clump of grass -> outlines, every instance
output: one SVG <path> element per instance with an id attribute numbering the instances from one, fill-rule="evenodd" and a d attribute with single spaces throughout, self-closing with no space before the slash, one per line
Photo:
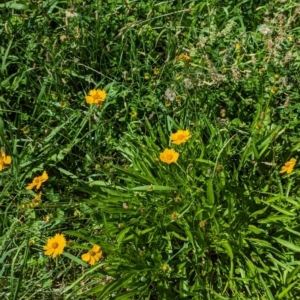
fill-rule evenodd
<path id="1" fill-rule="evenodd" d="M 252 2 L 179 2 L 167 1 L 159 4 L 154 1 L 124 2 L 37 2 L 2 4 L 1 23 L 0 147 L 0 214 L 1 268 L 0 295 L 5 298 L 98 299 L 297 299 L 299 292 L 299 254 L 300 250 L 298 213 L 297 168 L 299 141 L 297 126 L 298 101 L 299 5 L 292 1 L 269 2 L 256 8 Z"/>

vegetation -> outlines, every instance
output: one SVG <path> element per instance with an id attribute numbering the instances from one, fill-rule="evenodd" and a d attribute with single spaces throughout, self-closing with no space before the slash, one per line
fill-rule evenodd
<path id="1" fill-rule="evenodd" d="M 2 299 L 196 299 L 269 299 L 300 299 L 300 204 L 298 167 L 300 143 L 299 123 L 300 5 L 296 0 L 195 1 L 115 0 L 102 1 L 20 0 L 0 4 L 0 50 L 1 54 L 0 89 L 0 292 Z"/>

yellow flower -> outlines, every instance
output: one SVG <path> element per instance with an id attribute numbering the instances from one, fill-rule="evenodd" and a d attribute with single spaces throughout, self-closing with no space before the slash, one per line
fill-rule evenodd
<path id="1" fill-rule="evenodd" d="M 42 248 L 45 250 L 44 254 L 50 256 L 52 255 L 52 258 L 54 258 L 58 255 L 62 254 L 64 249 L 66 245 L 66 240 L 63 234 L 56 234 L 53 238 L 49 238 L 46 245 Z"/>
<path id="2" fill-rule="evenodd" d="M 98 89 L 96 90 L 91 90 L 87 96 L 85 96 L 86 102 L 89 104 L 98 104 L 98 105 L 102 104 L 105 100 L 107 95 L 105 91 L 103 90 Z"/>
<path id="3" fill-rule="evenodd" d="M 153 71 L 154 75 L 159 75 L 160 71 L 157 67 L 154 67 Z"/>
<path id="4" fill-rule="evenodd" d="M 144 79 L 149 80 L 150 78 L 150 74 L 149 73 L 145 73 L 144 75 Z"/>
<path id="5" fill-rule="evenodd" d="M 235 44 L 235 49 L 236 51 L 240 51 L 241 47 L 242 46 L 238 43 Z"/>
<path id="6" fill-rule="evenodd" d="M 35 186 L 37 190 L 38 190 L 41 186 L 44 181 L 48 180 L 48 175 L 45 170 L 42 175 L 34 178 L 31 184 L 30 184 L 25 188 L 28 190 L 32 190 Z"/>
<path id="7" fill-rule="evenodd" d="M 167 100 L 165 102 L 165 106 L 168 107 L 172 106 L 171 105 L 171 101 Z"/>
<path id="8" fill-rule="evenodd" d="M 284 167 L 283 165 L 279 173 L 285 173 L 290 174 L 293 170 L 296 164 L 296 159 L 293 158 L 291 159 L 284 164 Z"/>
<path id="9" fill-rule="evenodd" d="M 273 86 L 270 91 L 273 95 L 274 94 L 277 92 L 278 88 Z"/>
<path id="10" fill-rule="evenodd" d="M 186 142 L 191 136 L 189 130 L 178 130 L 176 133 L 172 134 L 171 134 L 170 138 L 173 144 L 179 145 Z"/>
<path id="11" fill-rule="evenodd" d="M 82 260 L 89 263 L 90 265 L 94 265 L 95 263 L 99 261 L 102 256 L 102 251 L 100 246 L 96 245 L 94 245 L 92 249 L 88 252 L 82 255 Z"/>
<path id="12" fill-rule="evenodd" d="M 4 151 L 2 149 L 0 159 L 0 170 L 1 172 L 3 168 L 6 167 L 7 167 L 7 165 L 11 164 L 11 160 L 12 160 L 10 156 L 6 155 Z"/>
<path id="13" fill-rule="evenodd" d="M 135 111 L 131 111 L 130 114 L 132 118 L 138 117 L 137 116 L 137 112 Z"/>
<path id="14" fill-rule="evenodd" d="M 178 217 L 179 216 L 177 212 L 173 212 L 171 216 L 172 220 L 176 220 Z"/>
<path id="15" fill-rule="evenodd" d="M 176 60 L 183 60 L 187 62 L 189 62 L 191 58 L 190 57 L 189 55 L 185 54 L 181 54 L 177 56 L 176 55 Z"/>
<path id="16" fill-rule="evenodd" d="M 176 163 L 178 159 L 179 155 L 174 149 L 165 149 L 164 151 L 160 153 L 160 160 L 168 164 L 172 163 Z"/>
<path id="17" fill-rule="evenodd" d="M 48 215 L 44 217 L 43 220 L 45 222 L 50 222 L 50 218 L 51 219 L 49 215 Z"/>
<path id="18" fill-rule="evenodd" d="M 162 269 L 165 273 L 169 268 L 169 266 L 167 265 L 164 265 L 163 264 Z"/>

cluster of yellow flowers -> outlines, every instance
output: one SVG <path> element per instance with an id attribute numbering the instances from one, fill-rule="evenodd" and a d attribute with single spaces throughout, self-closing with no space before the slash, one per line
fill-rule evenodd
<path id="1" fill-rule="evenodd" d="M 189 131 L 190 130 L 178 130 L 176 133 L 172 134 L 171 133 L 170 139 L 173 144 L 178 145 L 184 143 L 190 139 L 191 135 Z M 160 160 L 168 164 L 172 163 L 176 163 L 179 157 L 179 153 L 177 152 L 173 149 L 165 149 L 164 151 L 160 153 Z"/>
<path id="2" fill-rule="evenodd" d="M 63 234 L 57 234 L 53 237 L 47 240 L 47 243 L 43 248 L 45 252 L 43 253 L 48 256 L 52 256 L 52 258 L 54 258 L 58 255 L 62 254 L 67 243 L 65 238 Z M 92 249 L 85 253 L 81 256 L 82 260 L 92 265 L 99 261 L 102 256 L 102 251 L 100 246 L 95 244 Z"/>

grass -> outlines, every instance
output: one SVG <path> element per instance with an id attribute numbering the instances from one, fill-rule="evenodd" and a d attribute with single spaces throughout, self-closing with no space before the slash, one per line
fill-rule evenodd
<path id="1" fill-rule="evenodd" d="M 294 0 L 268 1 L 117 1 L 33 1 L 20 0 L 0 4 L 0 50 L 1 56 L 0 79 L 0 148 L 13 159 L 0 172 L 0 294 L 3 299 L 206 299 L 300 299 L 300 237 L 298 176 L 299 144 L 298 116 L 299 112 L 299 50 L 300 6 Z M 43 248 L 55 234 L 63 234 L 67 240 L 63 253 L 55 258 L 45 254 Z M 105 90 L 108 95 L 101 106 L 87 104 L 84 97 L 93 89 Z M 82 259 L 82 255 L 89 252 L 95 244 L 101 246 L 102 258 L 93 265 Z M 171 144 L 170 135 L 178 130 L 189 130 L 192 138 L 180 145 Z M 178 162 L 168 164 L 160 161 L 160 153 L 168 147 L 179 153 Z M 42 175 L 44 170 L 49 176 L 39 190 L 26 188 L 34 178 Z M 282 166 L 293 158 L 297 161 L 292 173 L 280 173 Z M 32 201 L 41 192 L 41 200 Z"/>

